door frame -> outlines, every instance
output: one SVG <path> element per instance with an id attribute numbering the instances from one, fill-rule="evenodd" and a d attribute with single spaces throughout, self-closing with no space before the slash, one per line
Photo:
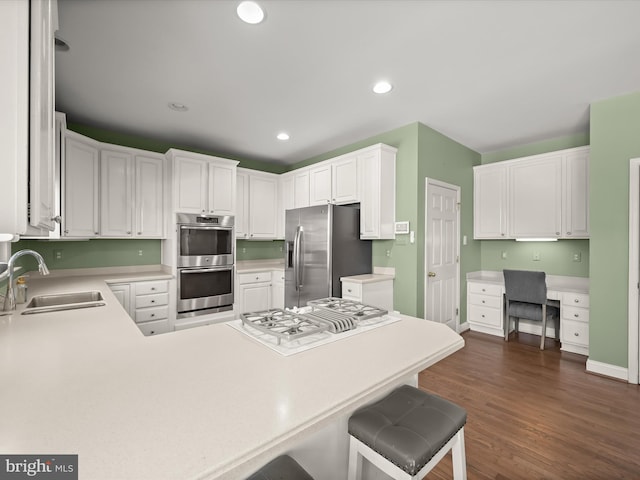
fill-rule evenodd
<path id="1" fill-rule="evenodd" d="M 424 246 L 424 267 L 423 271 L 424 285 L 423 317 L 426 317 L 428 302 L 428 282 L 427 278 L 428 266 L 428 238 L 429 220 L 428 215 L 429 185 L 438 186 L 456 191 L 456 218 L 457 228 L 456 255 L 457 259 L 456 276 L 455 282 L 456 286 L 456 318 L 455 322 L 456 332 L 460 333 L 461 329 L 460 320 L 460 224 L 460 211 L 461 187 L 457 185 L 451 184 L 438 180 L 429 177 L 425 177 L 425 196 L 424 205 L 425 209 Z"/>
<path id="2" fill-rule="evenodd" d="M 629 211 L 629 265 L 628 298 L 628 366 L 627 371 L 629 384 L 639 384 L 640 348 L 640 331 L 639 327 L 640 319 L 640 296 L 639 292 L 640 272 L 640 158 L 634 158 L 630 160 Z"/>

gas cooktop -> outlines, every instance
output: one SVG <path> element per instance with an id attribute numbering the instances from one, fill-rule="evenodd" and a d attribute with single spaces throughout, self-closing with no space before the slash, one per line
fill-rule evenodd
<path id="1" fill-rule="evenodd" d="M 327 298 L 310 301 L 309 300 L 308 305 L 322 309 L 328 310 L 352 317 L 353 317 L 357 320 L 363 320 L 383 316 L 389 312 L 374 306 L 364 304 L 356 301 L 335 297 L 329 297 Z"/>

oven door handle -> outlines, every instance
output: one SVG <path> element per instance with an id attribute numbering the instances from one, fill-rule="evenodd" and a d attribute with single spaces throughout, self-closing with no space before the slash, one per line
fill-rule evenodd
<path id="1" fill-rule="evenodd" d="M 180 225 L 180 230 L 224 230 L 231 231 L 233 227 L 219 226 L 210 226 Z"/>
<path id="2" fill-rule="evenodd" d="M 179 269 L 179 273 L 181 274 L 186 273 L 205 273 L 212 272 L 229 271 L 233 271 L 233 267 L 229 267 L 225 266 L 224 267 L 212 268 L 203 268 L 183 269 Z"/>

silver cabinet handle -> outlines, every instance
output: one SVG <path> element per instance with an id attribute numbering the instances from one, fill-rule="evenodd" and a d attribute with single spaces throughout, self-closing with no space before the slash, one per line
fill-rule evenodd
<path id="1" fill-rule="evenodd" d="M 57 223 L 61 223 L 61 216 L 59 215 L 55 215 L 57 216 L 51 217 L 51 219 L 52 221 Z"/>

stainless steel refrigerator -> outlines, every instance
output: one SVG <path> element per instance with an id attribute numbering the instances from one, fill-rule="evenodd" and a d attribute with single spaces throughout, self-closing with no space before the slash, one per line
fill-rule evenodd
<path id="1" fill-rule="evenodd" d="M 285 307 L 306 306 L 308 301 L 332 296 L 341 297 L 340 277 L 370 273 L 372 269 L 372 245 L 370 240 L 360 240 L 360 208 L 349 206 L 328 205 L 308 207 L 286 211 L 285 238 Z"/>

